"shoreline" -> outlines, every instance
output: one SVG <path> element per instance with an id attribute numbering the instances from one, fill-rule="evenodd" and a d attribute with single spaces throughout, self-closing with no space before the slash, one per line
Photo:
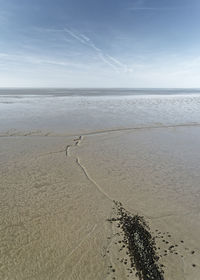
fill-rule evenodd
<path id="1" fill-rule="evenodd" d="M 32 136 L 39 137 L 76 137 L 77 135 L 88 136 L 111 133 L 118 132 L 122 132 L 138 130 L 153 129 L 175 128 L 190 127 L 199 127 L 200 123 L 185 123 L 181 124 L 161 125 L 139 126 L 123 128 L 117 128 L 100 130 L 84 132 L 79 132 L 71 134 L 50 132 L 43 132 L 40 130 L 27 131 L 27 132 L 22 131 L 18 131 L 10 133 L 10 130 L 5 132 L 0 132 L 0 137 L 27 137 L 29 136 L 34 137 Z"/>

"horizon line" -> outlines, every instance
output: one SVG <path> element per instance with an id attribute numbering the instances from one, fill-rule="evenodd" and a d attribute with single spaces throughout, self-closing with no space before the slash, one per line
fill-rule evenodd
<path id="1" fill-rule="evenodd" d="M 200 87 L 49 87 L 45 86 L 35 87 L 24 86 L 10 87 L 1 87 L 0 85 L 0 90 L 7 89 L 87 89 L 85 90 L 94 89 L 127 89 L 134 90 L 151 89 L 181 89 L 195 89 L 200 90 Z"/>

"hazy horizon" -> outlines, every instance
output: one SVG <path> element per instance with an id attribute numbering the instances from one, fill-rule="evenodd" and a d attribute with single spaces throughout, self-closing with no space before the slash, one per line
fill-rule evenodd
<path id="1" fill-rule="evenodd" d="M 191 90 L 200 90 L 200 87 L 80 87 L 55 87 L 42 86 L 38 87 L 24 87 L 26 86 L 12 87 L 7 86 L 5 87 L 0 87 L 0 90 L 9 89 L 13 90 L 16 89 L 55 89 L 77 90 L 81 89 L 88 90 L 107 90 L 105 89 L 112 90 L 124 90 L 122 89 L 129 90 Z"/>

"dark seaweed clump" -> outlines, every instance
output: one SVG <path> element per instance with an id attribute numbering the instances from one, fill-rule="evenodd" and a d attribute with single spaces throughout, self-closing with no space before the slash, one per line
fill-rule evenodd
<path id="1" fill-rule="evenodd" d="M 129 253 L 131 263 L 131 267 L 136 269 L 138 276 L 140 280 L 164 280 L 163 271 L 158 264 L 159 257 L 156 254 L 155 239 L 152 237 L 147 225 L 145 222 L 143 217 L 136 215 L 132 215 L 125 210 L 120 202 L 115 202 L 118 210 L 118 218 L 114 220 L 119 222 L 119 225 L 122 229 L 124 233 L 124 242 L 127 246 Z"/>

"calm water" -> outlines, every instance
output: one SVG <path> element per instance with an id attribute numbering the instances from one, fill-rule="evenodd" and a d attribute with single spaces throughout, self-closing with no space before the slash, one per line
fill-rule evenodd
<path id="1" fill-rule="evenodd" d="M 76 133 L 94 131 L 104 129 L 110 129 L 147 126 L 156 125 L 170 125 L 200 123 L 200 89 L 175 89 L 177 90 L 170 89 L 166 90 L 160 89 L 141 90 L 113 89 L 109 90 L 85 89 L 72 90 L 68 89 L 18 89 L 14 90 L 4 89 L 0 89 L 0 133 L 14 129 L 18 131 L 24 131 L 41 130 L 45 132 L 53 132 Z"/>

